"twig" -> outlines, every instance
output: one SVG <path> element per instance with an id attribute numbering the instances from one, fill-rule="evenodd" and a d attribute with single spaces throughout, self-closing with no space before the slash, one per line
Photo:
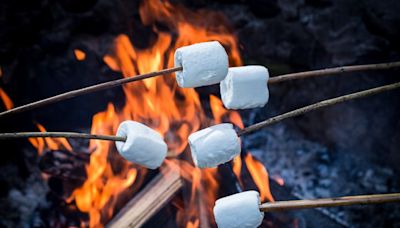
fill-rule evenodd
<path id="1" fill-rule="evenodd" d="M 400 202 L 400 193 L 393 193 L 391 194 L 382 194 L 368 195 L 348 196 L 344 197 L 328 198 L 308 200 L 301 200 L 281 201 L 265 203 L 260 205 L 260 210 L 265 212 L 280 211 L 299 209 L 315 208 L 324 207 L 331 207 L 344 206 L 355 205 L 362 204 L 360 205 L 371 204 L 385 203 L 394 202 Z"/>
<path id="2" fill-rule="evenodd" d="M 26 111 L 71 98 L 82 95 L 98 91 L 115 87 L 124 84 L 136 81 L 167 74 L 183 70 L 183 67 L 174 67 L 176 68 L 171 68 L 154 72 L 111 81 L 87 87 L 71 91 L 51 97 L 31 103 L 14 108 L 0 113 L 0 118 L 10 114 L 20 113 Z M 298 79 L 316 76 L 320 76 L 334 74 L 346 72 L 350 72 L 368 70 L 373 70 L 388 69 L 396 67 L 400 67 L 400 62 L 393 62 L 387 63 L 365 65 L 343 66 L 344 67 L 329 68 L 321 70 L 310 71 L 297 73 L 287 74 L 270 78 L 268 83 L 272 84 L 290 80 Z"/>
<path id="3" fill-rule="evenodd" d="M 310 77 L 324 76 L 329 75 L 343 73 L 353 72 L 360 71 L 377 70 L 381 70 L 393 68 L 400 67 L 400 62 L 388 62 L 390 63 L 373 64 L 361 65 L 345 66 L 332 68 L 328 68 L 319 70 L 309 71 L 297 73 L 293 73 L 272 77 L 268 80 L 268 83 L 271 84 L 278 83 L 290 80 L 307 78 Z"/>
<path id="4" fill-rule="evenodd" d="M 0 133 L 0 140 L 14 139 L 23 138 L 77 138 L 90 139 L 99 140 L 116 141 L 120 141 L 125 142 L 127 137 L 108 135 L 100 135 L 84 133 L 70 132 L 16 132 L 14 133 Z M 179 154 L 175 151 L 170 151 L 170 149 L 167 153 L 167 157 L 170 158 L 176 158 Z"/>
<path id="5" fill-rule="evenodd" d="M 161 75 L 169 74 L 184 69 L 181 67 L 174 67 L 176 68 L 171 68 L 149 73 L 116 80 L 111 81 L 91 86 L 71 91 L 41 100 L 31 103 L 14 108 L 0 113 L 0 118 L 10 114 L 20 113 L 26 111 L 40 107 L 60 101 L 72 98 L 78 96 L 98 91 L 108 89 L 128 83 L 145 79 L 155 77 Z"/>
<path id="6" fill-rule="evenodd" d="M 387 91 L 396 89 L 400 87 L 400 82 L 396 83 L 358 92 L 342 96 L 326 100 L 294 110 L 274 117 L 268 119 L 250 126 L 243 129 L 238 132 L 238 136 L 254 132 L 267 126 L 274 124 L 283 120 L 289 118 L 297 116 L 313 111 L 329 106 L 341 103 L 346 101 L 360 98 L 373 95 Z"/>
<path id="7" fill-rule="evenodd" d="M 53 138 L 76 138 L 95 139 L 99 140 L 120 141 L 126 141 L 126 137 L 115 136 L 109 135 L 100 135 L 83 133 L 71 132 L 20 132 L 16 133 L 0 133 L 0 140 L 6 139 L 25 138 L 34 138 L 32 137 L 40 138 L 44 138 L 48 137 Z"/>

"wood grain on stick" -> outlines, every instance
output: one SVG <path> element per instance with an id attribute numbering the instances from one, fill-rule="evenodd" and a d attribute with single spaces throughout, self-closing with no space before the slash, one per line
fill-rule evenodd
<path id="1" fill-rule="evenodd" d="M 334 105 L 348 101 L 373 95 L 392 90 L 396 89 L 400 87 L 400 82 L 387 85 L 366 90 L 346 95 L 326 100 L 318 102 L 314 104 L 303 107 L 286 113 L 276 116 L 250 126 L 243 129 L 238 132 L 238 136 L 251 133 L 286 119 L 304 114 L 313 111 L 318 110 L 325 107 Z"/>
<path id="2" fill-rule="evenodd" d="M 302 200 L 280 201 L 265 203 L 260 205 L 260 210 L 266 212 L 282 211 L 298 209 L 316 208 L 323 207 L 333 207 L 342 206 L 359 205 L 374 204 L 396 202 L 400 202 L 400 193 L 394 193 L 390 194 L 383 194 L 365 195 L 349 196 L 332 198 L 328 198 L 307 200 Z"/>

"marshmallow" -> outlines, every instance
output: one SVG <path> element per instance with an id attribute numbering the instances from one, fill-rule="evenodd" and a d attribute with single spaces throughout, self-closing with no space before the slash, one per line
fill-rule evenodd
<path id="1" fill-rule="evenodd" d="M 236 131 L 233 128 L 233 124 L 225 123 L 209 127 L 191 134 L 188 139 L 191 150 L 192 157 L 195 165 L 201 168 L 211 167 L 215 167 L 220 164 L 225 163 L 231 160 L 235 157 L 240 154 L 241 150 L 240 139 L 237 135 Z"/>
<path id="2" fill-rule="evenodd" d="M 269 93 L 268 89 L 267 84 L 269 77 L 268 69 L 263 66 L 244 66 L 242 67 L 235 67 L 229 68 L 228 74 L 224 80 L 220 84 L 221 97 L 223 102 L 224 106 L 229 109 L 245 109 L 250 108 L 263 107 L 268 101 L 269 97 Z"/>
<path id="3" fill-rule="evenodd" d="M 179 86 L 185 88 L 205 86 L 218 83 L 226 77 L 229 65 L 228 60 L 228 56 L 223 46 L 217 41 L 205 42 L 179 48 L 176 50 L 174 58 L 175 63 L 175 67 L 183 67 L 183 70 L 176 72 L 176 79 Z"/>
<path id="4" fill-rule="evenodd" d="M 244 191 L 246 192 L 239 193 L 218 199 L 215 204 L 213 211 L 218 228 L 232 228 L 236 227 L 240 228 L 247 227 L 251 228 L 260 226 L 262 222 L 264 216 L 264 212 L 261 212 L 259 209 L 260 202 L 259 193 L 255 191 Z"/>
<path id="5" fill-rule="evenodd" d="M 165 159 L 167 152 L 167 146 L 162 137 L 159 133 L 152 129 L 140 123 L 133 121 L 123 121 L 120 125 L 117 131 L 117 136 L 121 136 L 127 138 L 125 142 L 117 141 L 116 144 L 117 149 L 121 155 L 121 156 L 130 161 L 141 165 L 151 169 L 155 169 L 159 167 Z"/>

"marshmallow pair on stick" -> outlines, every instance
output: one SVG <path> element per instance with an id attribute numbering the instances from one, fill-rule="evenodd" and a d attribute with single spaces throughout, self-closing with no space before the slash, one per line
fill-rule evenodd
<path id="1" fill-rule="evenodd" d="M 226 108 L 231 109 L 245 109 L 249 108 L 262 107 L 268 102 L 269 94 L 267 84 L 269 78 L 269 74 L 267 68 L 260 66 L 246 66 L 229 68 L 228 56 L 220 42 L 214 41 L 195 44 L 183 47 L 177 49 L 174 56 L 175 66 L 184 68 L 183 70 L 176 73 L 176 78 L 177 82 L 180 87 L 197 87 L 220 83 L 221 97 Z"/>
<path id="2" fill-rule="evenodd" d="M 240 139 L 234 129 L 232 124 L 226 123 L 206 128 L 189 135 L 189 143 L 191 150 L 193 160 L 196 166 L 202 168 L 211 167 L 215 167 L 220 164 L 228 162 L 241 153 L 241 144 Z M 127 139 L 124 142 L 120 141 L 116 141 L 116 147 L 121 156 L 127 160 L 141 165 L 151 169 L 155 169 L 159 167 L 166 157 L 168 148 L 162 137 L 159 133 L 143 124 L 133 121 L 125 121 L 120 124 L 116 135 Z"/>

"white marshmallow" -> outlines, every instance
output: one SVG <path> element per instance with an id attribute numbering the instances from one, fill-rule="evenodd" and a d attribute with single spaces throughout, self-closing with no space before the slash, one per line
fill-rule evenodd
<path id="1" fill-rule="evenodd" d="M 228 60 L 228 56 L 223 46 L 217 41 L 210 42 L 205 42 L 179 48 L 175 51 L 174 61 L 176 67 L 183 67 L 183 70 L 176 72 L 176 79 L 179 86 L 185 88 L 205 86 L 218 83 L 226 77 L 229 65 Z"/>
<path id="2" fill-rule="evenodd" d="M 211 167 L 215 167 L 220 164 L 225 163 L 231 160 L 235 157 L 240 154 L 241 150 L 240 138 L 238 137 L 236 132 L 233 128 L 233 124 L 225 123 L 223 124 L 216 125 L 201 130 L 191 134 L 188 139 L 191 150 L 192 157 L 195 165 L 201 168 Z"/>
<path id="3" fill-rule="evenodd" d="M 126 142 L 117 141 L 116 144 L 117 149 L 121 155 L 121 156 L 130 161 L 141 165 L 151 169 L 155 169 L 159 167 L 165 159 L 167 152 L 167 146 L 162 137 L 159 133 L 143 124 L 133 121 L 123 121 L 120 125 L 117 131 L 117 136 L 127 137 Z"/>
<path id="4" fill-rule="evenodd" d="M 268 101 L 269 97 L 269 93 L 267 84 L 269 77 L 268 69 L 263 66 L 243 66 L 241 67 L 235 67 L 229 68 L 228 74 L 224 80 L 220 84 L 221 97 L 225 107 L 229 109 L 245 109 L 250 108 L 263 107 Z"/>
<path id="5" fill-rule="evenodd" d="M 246 192 L 239 193 L 218 199 L 215 204 L 213 211 L 218 228 L 232 228 L 236 227 L 240 228 L 247 227 L 251 228 L 260 226 L 262 222 L 264 216 L 264 212 L 261 212 L 259 209 L 260 202 L 259 193 L 255 191 L 244 191 Z"/>

